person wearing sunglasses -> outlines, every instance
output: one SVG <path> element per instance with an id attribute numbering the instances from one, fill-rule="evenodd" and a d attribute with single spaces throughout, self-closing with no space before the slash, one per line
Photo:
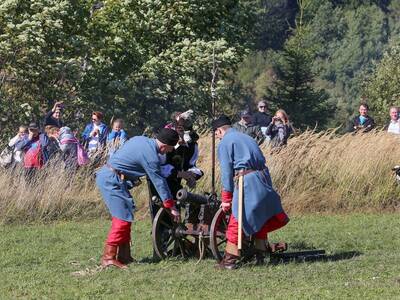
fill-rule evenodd
<path id="1" fill-rule="evenodd" d="M 271 122 L 272 120 L 271 116 L 268 112 L 267 102 L 264 100 L 262 100 L 258 102 L 258 110 L 257 112 L 253 114 L 253 124 L 259 126 L 263 134 L 266 135 L 266 130 L 268 126 Z"/>

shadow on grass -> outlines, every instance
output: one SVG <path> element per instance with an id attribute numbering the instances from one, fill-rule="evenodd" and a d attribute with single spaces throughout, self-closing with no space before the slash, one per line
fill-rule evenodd
<path id="1" fill-rule="evenodd" d="M 359 256 L 364 253 L 357 251 L 346 251 L 328 255 L 319 251 L 315 249 L 311 249 L 313 250 L 308 250 L 296 252 L 289 252 L 271 255 L 270 260 L 270 264 L 278 264 L 293 263 L 316 262 L 321 262 L 338 261 L 351 259 Z"/>

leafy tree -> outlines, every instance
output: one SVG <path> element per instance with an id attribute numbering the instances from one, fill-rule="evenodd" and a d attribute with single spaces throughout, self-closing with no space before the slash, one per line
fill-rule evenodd
<path id="1" fill-rule="evenodd" d="M 364 93 L 367 98 L 376 119 L 376 121 L 382 125 L 386 123 L 388 119 L 389 106 L 400 106 L 400 43 L 395 42 L 384 55 L 382 60 L 377 64 L 374 71 L 365 82 L 364 89 Z"/>
<path id="2" fill-rule="evenodd" d="M 217 87 L 220 105 L 230 102 L 232 82 L 229 80 L 237 64 L 246 53 L 253 40 L 254 7 L 247 1 L 231 0 L 212 2 L 203 0 L 175 1 L 122 1 L 112 0 L 101 2 L 77 0 L 66 1 L 46 0 L 9 0 L 0 4 L 0 72 L 5 78 L 1 87 L 1 102 L 12 106 L 8 120 L 14 115 L 22 116 L 24 112 L 29 112 L 29 116 L 23 117 L 15 122 L 26 122 L 28 118 L 39 117 L 54 100 L 65 100 L 70 113 L 68 125 L 77 120 L 75 112 L 84 117 L 93 109 L 103 109 L 109 119 L 114 115 L 124 117 L 129 125 L 140 129 L 161 122 L 175 110 L 191 108 L 200 113 L 208 114 L 210 110 L 210 63 L 214 52 L 218 62 L 219 78 Z"/>

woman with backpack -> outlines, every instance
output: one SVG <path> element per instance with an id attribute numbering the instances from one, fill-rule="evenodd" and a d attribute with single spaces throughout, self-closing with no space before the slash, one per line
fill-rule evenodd
<path id="1" fill-rule="evenodd" d="M 86 152 L 83 147 L 76 138 L 73 133 L 69 127 L 62 127 L 59 132 L 60 147 L 63 154 L 62 155 L 65 165 L 65 169 L 72 171 L 76 171 L 79 166 L 83 166 L 89 162 L 89 159 Z"/>

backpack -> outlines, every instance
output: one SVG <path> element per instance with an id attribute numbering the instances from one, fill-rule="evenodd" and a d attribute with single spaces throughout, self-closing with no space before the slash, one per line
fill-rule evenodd
<path id="1" fill-rule="evenodd" d="M 83 166 L 89 163 L 90 161 L 90 160 L 86 151 L 76 138 L 71 138 L 73 139 L 65 139 L 61 140 L 60 144 L 66 144 L 70 143 L 78 145 L 77 146 L 77 162 L 79 166 Z"/>
<path id="2" fill-rule="evenodd" d="M 88 156 L 87 153 L 82 145 L 78 142 L 77 145 L 77 161 L 79 166 L 82 166 L 87 164 L 91 161 L 90 160 Z"/>
<path id="3" fill-rule="evenodd" d="M 13 163 L 14 159 L 14 147 L 11 147 L 7 145 L 7 146 L 0 154 L 0 166 L 6 168 L 10 166 Z"/>

